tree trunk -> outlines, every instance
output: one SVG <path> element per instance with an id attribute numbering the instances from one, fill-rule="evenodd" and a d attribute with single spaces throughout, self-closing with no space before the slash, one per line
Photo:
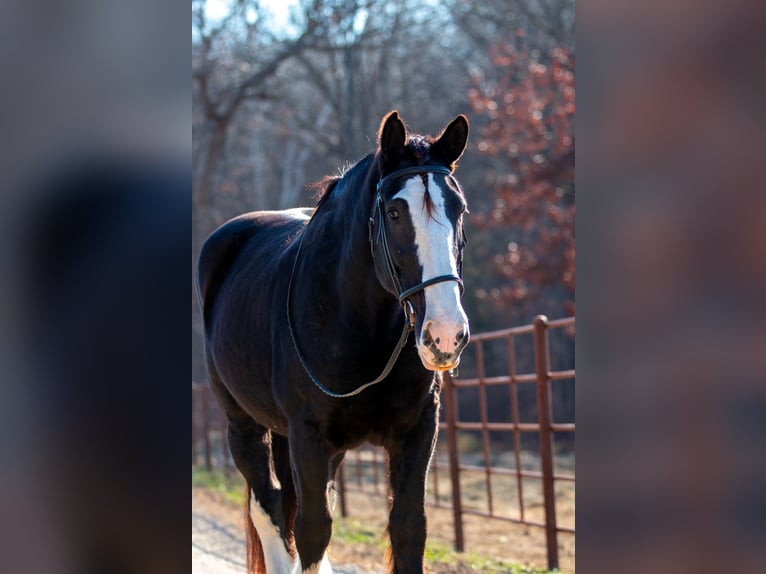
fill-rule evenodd
<path id="1" fill-rule="evenodd" d="M 213 199 L 213 191 L 214 181 L 226 143 L 228 133 L 229 121 L 218 121 L 213 123 L 213 132 L 207 154 L 205 158 L 199 186 L 196 195 L 196 201 L 197 207 L 206 208 L 212 207 Z"/>

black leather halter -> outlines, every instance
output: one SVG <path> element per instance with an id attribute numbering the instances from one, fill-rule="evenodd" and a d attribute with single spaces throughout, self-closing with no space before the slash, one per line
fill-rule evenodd
<path id="1" fill-rule="evenodd" d="M 403 168 L 395 171 L 380 179 L 376 187 L 376 197 L 369 223 L 369 240 L 374 266 L 376 258 L 376 243 L 383 252 L 384 262 L 394 288 L 405 315 L 405 323 L 398 342 L 381 374 L 373 380 L 361 385 L 347 393 L 335 393 L 322 384 L 309 367 L 298 345 L 293 326 L 290 306 L 292 285 L 305 233 L 305 227 L 301 234 L 288 285 L 286 308 L 288 327 L 295 351 L 304 370 L 317 388 L 327 395 L 334 398 L 347 398 L 358 394 L 367 388 L 384 380 L 391 371 L 407 341 L 409 334 L 415 327 L 415 315 L 413 306 L 409 299 L 412 295 L 440 282 L 455 281 L 458 285 L 462 296 L 464 288 L 462 279 L 456 275 L 443 275 L 428 279 L 406 289 L 402 288 L 389 247 L 385 229 L 383 210 L 384 202 L 380 192 L 382 187 L 387 181 L 403 175 L 433 173 L 451 175 L 452 171 L 443 166 L 428 165 Z"/>

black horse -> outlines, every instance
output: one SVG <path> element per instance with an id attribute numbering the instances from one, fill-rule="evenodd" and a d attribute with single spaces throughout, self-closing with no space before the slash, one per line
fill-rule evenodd
<path id="1" fill-rule="evenodd" d="M 455 367 L 469 337 L 468 322 L 461 305 L 464 195 L 452 173 L 468 139 L 468 120 L 460 114 L 435 138 L 409 135 L 396 110 L 384 117 L 378 133 L 379 148 L 339 176 L 323 180 L 316 208 L 248 213 L 233 219 L 214 232 L 203 245 L 198 264 L 198 287 L 205 325 L 206 355 L 212 387 L 228 418 L 228 439 L 234 460 L 247 482 L 248 563 L 250 571 L 272 574 L 332 572 L 325 553 L 331 537 L 334 475 L 346 451 L 368 441 L 387 449 L 392 503 L 389 520 L 390 570 L 397 573 L 422 573 L 426 531 L 424 500 L 426 476 L 436 439 L 441 372 Z"/>

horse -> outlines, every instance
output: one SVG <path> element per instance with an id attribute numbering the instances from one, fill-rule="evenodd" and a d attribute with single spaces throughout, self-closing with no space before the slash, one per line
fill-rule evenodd
<path id="1" fill-rule="evenodd" d="M 390 496 L 388 570 L 398 574 L 423 572 L 426 535 L 425 489 L 428 469 L 436 443 L 442 372 L 455 368 L 469 339 L 469 324 L 461 303 L 465 197 L 453 173 L 467 144 L 469 122 L 460 114 L 435 137 L 411 134 L 395 109 L 379 123 L 377 149 L 343 172 L 320 181 L 316 207 L 246 213 L 225 223 L 211 234 L 201 249 L 197 266 L 197 288 L 204 321 L 205 352 L 211 387 L 228 420 L 227 440 L 236 466 L 245 479 L 248 571 L 271 574 L 332 573 L 326 550 L 331 540 L 335 474 L 347 451 L 365 442 L 383 446 L 387 453 Z"/>

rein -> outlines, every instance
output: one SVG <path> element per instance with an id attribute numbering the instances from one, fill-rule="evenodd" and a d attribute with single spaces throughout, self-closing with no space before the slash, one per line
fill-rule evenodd
<path id="1" fill-rule="evenodd" d="M 302 230 L 287 289 L 286 311 L 288 328 L 295 351 L 304 370 L 317 388 L 325 394 L 334 398 L 346 398 L 357 395 L 367 388 L 380 382 L 389 375 L 408 339 L 409 333 L 415 329 L 415 312 L 409 297 L 429 287 L 442 282 L 455 281 L 463 295 L 464 287 L 462 279 L 456 275 L 443 275 L 428 279 L 406 289 L 402 288 L 388 244 L 383 216 L 383 199 L 380 192 L 383 185 L 392 178 L 410 174 L 434 173 L 448 175 L 452 174 L 451 170 L 442 166 L 429 165 L 407 167 L 395 171 L 380 179 L 376 187 L 376 198 L 372 214 L 369 220 L 369 241 L 374 266 L 376 257 L 375 252 L 376 242 L 381 246 L 385 265 L 405 316 L 405 321 L 399 340 L 381 374 L 373 380 L 363 384 L 348 393 L 335 393 L 322 384 L 310 368 L 297 342 L 290 308 L 292 285 L 305 234 L 306 227 Z M 377 224 L 378 229 L 377 236 L 374 231 Z"/>

